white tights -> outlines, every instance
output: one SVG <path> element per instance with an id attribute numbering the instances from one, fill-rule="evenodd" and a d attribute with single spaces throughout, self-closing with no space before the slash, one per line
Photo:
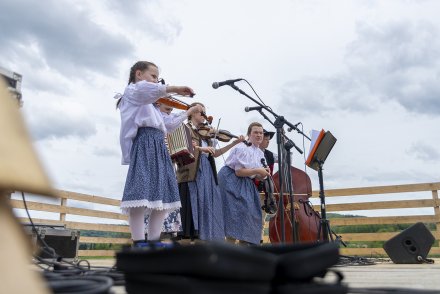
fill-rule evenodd
<path id="1" fill-rule="evenodd" d="M 167 210 L 156 210 L 148 208 L 142 207 L 135 207 L 129 209 L 129 217 L 128 219 L 133 241 L 141 240 L 145 240 L 145 222 L 144 220 L 147 215 L 150 215 L 149 220 L 149 224 L 147 233 L 148 235 L 148 240 L 159 240 L 163 223 L 169 211 Z"/>

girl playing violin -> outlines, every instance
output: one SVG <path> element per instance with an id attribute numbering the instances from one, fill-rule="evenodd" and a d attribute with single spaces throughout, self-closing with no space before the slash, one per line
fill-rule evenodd
<path id="1" fill-rule="evenodd" d="M 237 240 L 242 244 L 259 244 L 261 235 L 262 223 L 262 214 L 259 193 L 252 179 L 256 177 L 261 180 L 270 175 L 269 169 L 262 167 L 261 159 L 264 158 L 264 153 L 259 147 L 263 139 L 263 128 L 260 123 L 254 122 L 249 125 L 247 133 L 249 142 L 253 145 L 249 147 L 244 144 L 240 144 L 233 149 L 226 160 L 225 166 L 219 172 L 218 177 L 220 190 L 223 198 L 223 207 L 225 218 L 225 234 L 228 241 L 233 243 Z"/>
<path id="2" fill-rule="evenodd" d="M 231 148 L 244 140 L 242 135 L 229 144 L 219 149 L 215 149 L 216 140 L 208 138 L 203 138 L 198 132 L 198 128 L 204 126 L 206 116 L 204 104 L 199 103 L 192 103 L 191 107 L 200 106 L 202 110 L 189 115 L 187 125 L 190 129 L 195 148 L 194 154 L 195 158 L 195 162 L 177 168 L 177 177 L 179 185 L 179 190 L 182 204 L 181 213 L 183 230 L 180 236 L 183 238 L 224 241 L 225 236 L 224 231 L 224 221 L 222 200 L 218 186 L 215 162 L 214 158 L 219 156 L 226 152 Z"/>
<path id="3" fill-rule="evenodd" d="M 181 223 L 180 208 L 178 208 L 170 212 L 169 212 L 164 221 L 161 231 L 161 235 L 160 239 L 171 239 L 175 237 L 182 229 Z M 172 113 L 174 108 L 163 103 L 157 102 L 155 104 L 164 115 L 177 115 Z M 147 230 L 149 223 L 149 215 L 145 215 L 145 227 Z M 166 146 L 168 146 L 167 137 L 164 138 Z M 146 229 L 145 231 L 146 235 L 148 233 Z M 175 170 L 175 166 L 174 167 Z"/>
<path id="4" fill-rule="evenodd" d="M 186 86 L 166 86 L 158 83 L 159 70 L 155 64 L 147 61 L 139 61 L 131 67 L 128 84 L 122 96 L 118 101 L 117 106 L 120 110 L 121 118 L 120 142 L 122 151 L 122 164 L 129 164 L 128 172 L 121 204 L 122 212 L 129 215 L 129 224 L 134 244 L 145 242 L 144 231 L 144 214 L 150 215 L 148 233 L 148 240 L 158 240 L 163 222 L 168 212 L 180 207 L 180 202 L 177 183 L 170 157 L 165 145 L 164 138 L 166 132 L 170 132 L 177 128 L 185 119 L 187 115 L 191 115 L 202 110 L 200 106 L 195 106 L 176 116 L 168 116 L 162 115 L 158 108 L 153 103 L 170 93 L 176 93 L 182 95 L 194 95 L 193 90 Z"/>

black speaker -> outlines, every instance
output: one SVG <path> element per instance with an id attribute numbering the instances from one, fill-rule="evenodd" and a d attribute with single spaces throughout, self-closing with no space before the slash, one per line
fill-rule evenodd
<path id="1" fill-rule="evenodd" d="M 429 230 L 423 223 L 419 222 L 404 230 L 402 232 L 385 242 L 383 248 L 394 263 L 399 264 L 409 264 L 422 263 L 427 256 L 435 240 L 435 239 Z"/>

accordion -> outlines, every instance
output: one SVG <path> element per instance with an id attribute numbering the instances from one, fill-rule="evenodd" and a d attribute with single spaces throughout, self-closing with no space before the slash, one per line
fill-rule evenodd
<path id="1" fill-rule="evenodd" d="M 172 160 L 177 163 L 178 166 L 186 165 L 195 162 L 194 152 L 194 148 L 192 142 L 192 138 L 190 129 L 185 125 L 183 124 L 176 129 L 176 130 L 171 133 L 167 134 L 166 139 L 167 144 L 170 155 Z"/>

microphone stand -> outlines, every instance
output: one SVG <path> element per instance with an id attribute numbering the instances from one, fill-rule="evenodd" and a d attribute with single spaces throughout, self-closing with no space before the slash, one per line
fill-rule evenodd
<path id="1" fill-rule="evenodd" d="M 284 165 L 283 160 L 280 161 L 280 144 L 278 144 L 278 135 L 277 138 L 278 153 L 279 175 L 279 179 L 284 175 L 284 171 L 286 171 L 285 178 L 286 176 L 287 190 L 289 191 L 290 209 L 290 217 L 292 221 L 292 239 L 294 243 L 298 242 L 299 238 L 295 220 L 295 212 L 294 205 L 295 201 L 293 187 L 292 183 L 291 162 L 291 154 L 290 150 L 293 146 L 301 155 L 303 152 L 300 148 L 296 146 L 294 142 L 288 138 L 285 134 L 281 133 L 284 138 L 284 151 L 281 148 L 281 152 L 286 152 L 286 164 L 287 168 L 283 169 Z M 283 244 L 285 241 L 284 211 L 284 200 L 283 187 L 280 183 L 280 193 L 278 206 L 281 210 L 280 219 L 281 237 Z M 275 127 L 275 123 L 272 122 L 260 108 L 258 112 L 271 124 Z M 285 158 L 282 155 L 281 158 Z"/>
<path id="2" fill-rule="evenodd" d="M 300 130 L 297 128 L 297 124 L 295 125 L 288 121 L 282 116 L 280 116 L 273 112 L 270 107 L 266 106 L 250 96 L 249 95 L 234 84 L 232 83 L 232 84 L 228 85 L 241 94 L 245 96 L 258 105 L 263 108 L 270 113 L 276 118 L 275 122 L 273 124 L 276 128 L 277 119 L 280 119 L 279 123 L 282 127 L 285 123 L 289 128 L 289 131 L 294 130 L 295 130 L 300 134 L 302 135 L 310 141 L 312 140 L 305 134 Z"/>
<path id="3" fill-rule="evenodd" d="M 287 160 L 286 178 L 287 188 L 289 192 L 290 208 L 290 215 L 292 226 L 292 239 L 296 244 L 299 240 L 299 231 L 296 225 L 295 216 L 295 209 L 294 205 L 295 203 L 295 199 L 293 183 L 293 178 L 291 168 L 292 167 L 291 162 L 291 153 L 290 149 L 294 146 L 301 155 L 304 152 L 296 146 L 293 141 L 288 138 L 284 135 L 285 138 L 287 139 L 284 144 L 284 148 L 286 151 L 286 162 Z"/>
<path id="4" fill-rule="evenodd" d="M 283 173 L 284 169 L 284 164 L 282 156 L 283 149 L 282 144 L 283 128 L 284 124 L 288 125 L 292 129 L 296 130 L 305 137 L 310 140 L 312 140 L 301 131 L 293 124 L 288 121 L 282 116 L 275 113 L 268 107 L 259 102 L 255 99 L 250 96 L 233 83 L 229 85 L 241 94 L 245 96 L 270 113 L 275 117 L 275 121 L 273 123 L 266 117 L 268 116 L 263 115 L 261 110 L 259 110 L 260 114 L 266 119 L 275 127 L 277 136 L 278 159 L 279 173 L 279 209 L 281 209 L 280 219 L 281 225 L 281 243 L 285 243 L 284 213 L 284 204 L 283 199 L 284 193 L 283 189 L 284 183 Z M 294 206 L 292 189 L 291 185 L 288 185 L 289 190 L 290 188 L 289 194 L 291 198 L 291 217 L 294 213 Z M 296 219 L 292 218 L 293 223 L 292 230 L 294 230 L 295 226 L 295 220 Z M 301 150 L 293 144 L 289 149 L 294 146 L 295 146 L 297 150 Z M 288 170 L 290 174 L 290 158 L 289 163 Z M 294 232 L 292 236 L 297 236 Z M 289 153 L 289 159 L 290 157 L 290 151 Z M 289 142 L 293 143 L 292 141 Z M 291 176 L 290 179 L 291 182 Z"/>

